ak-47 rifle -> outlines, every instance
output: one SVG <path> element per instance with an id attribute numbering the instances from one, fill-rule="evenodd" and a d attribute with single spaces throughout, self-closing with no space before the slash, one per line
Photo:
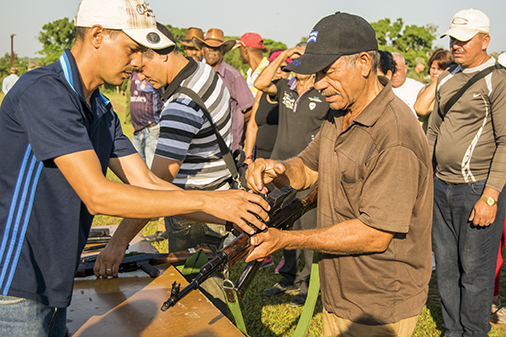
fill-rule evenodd
<path id="1" fill-rule="evenodd" d="M 156 277 L 161 273 L 154 265 L 169 263 L 173 263 L 185 261 L 189 257 L 200 250 L 203 250 L 206 255 L 210 258 L 214 257 L 214 253 L 208 246 L 203 246 L 167 254 L 159 253 L 143 253 L 133 252 L 125 255 L 119 267 L 119 273 L 134 271 L 140 269 L 147 273 L 152 278 Z M 75 277 L 86 277 L 94 274 L 93 270 L 98 254 L 84 257 L 81 258 L 77 271 L 75 273 Z"/>
<path id="2" fill-rule="evenodd" d="M 184 288 L 180 291 L 180 284 L 173 282 L 170 298 L 162 305 L 161 310 L 165 311 L 194 290 L 214 273 L 219 270 L 226 271 L 231 266 L 242 260 L 249 253 L 251 235 L 243 233 L 217 253 L 215 257 L 206 263 L 200 270 L 199 274 Z M 317 186 L 312 192 L 302 199 L 295 198 L 296 192 L 291 186 L 287 186 L 282 189 L 274 191 L 267 195 L 266 200 L 271 207 L 269 214 L 270 219 L 266 224 L 268 228 L 276 228 L 282 230 L 286 230 L 291 228 L 296 220 L 300 218 L 306 212 L 316 207 L 317 197 Z M 261 265 L 260 261 L 254 261 L 248 265 L 234 286 L 234 290 L 237 294 L 240 299 L 251 282 L 256 275 Z M 258 234 L 262 230 L 257 230 Z"/>

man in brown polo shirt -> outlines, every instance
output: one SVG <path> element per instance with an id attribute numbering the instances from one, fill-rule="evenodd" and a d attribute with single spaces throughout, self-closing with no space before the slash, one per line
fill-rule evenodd
<path id="1" fill-rule="evenodd" d="M 394 95 L 390 81 L 376 75 L 379 58 L 374 30 L 362 17 L 339 12 L 321 20 L 310 33 L 305 53 L 288 66 L 288 70 L 300 73 L 316 73 L 315 88 L 321 91 L 333 110 L 329 111 L 315 140 L 298 156 L 283 162 L 258 159 L 248 169 L 248 183 L 255 192 L 265 192 L 264 184 L 272 181 L 278 186 L 291 185 L 297 189 L 304 189 L 319 183 L 317 229 L 285 232 L 271 229 L 252 238 L 255 248 L 246 261 L 259 259 L 279 249 L 311 249 L 319 251 L 319 262 L 323 304 L 324 336 L 410 336 L 415 328 L 417 317 L 426 301 L 431 270 L 432 171 L 427 142 L 416 118 L 407 105 Z"/>

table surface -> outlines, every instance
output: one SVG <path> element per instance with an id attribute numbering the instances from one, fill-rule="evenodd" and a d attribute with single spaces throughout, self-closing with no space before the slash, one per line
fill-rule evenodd
<path id="1" fill-rule="evenodd" d="M 133 272 L 119 274 L 119 278 L 97 279 L 93 276 L 85 278 L 76 278 L 74 282 L 74 289 L 72 302 L 67 311 L 67 326 L 72 336 L 119 336 L 123 337 L 136 336 L 146 336 L 155 337 L 159 336 L 190 337 L 197 336 L 244 337 L 242 333 L 198 290 L 192 292 L 173 307 L 164 312 L 159 309 L 169 296 L 171 286 L 174 281 L 181 283 L 181 289 L 188 284 L 182 275 L 170 264 L 155 266 L 161 270 L 161 275 L 156 278 L 151 278 L 140 270 Z M 137 247 L 131 244 L 131 250 Z M 145 248 L 149 250 L 150 245 Z"/>

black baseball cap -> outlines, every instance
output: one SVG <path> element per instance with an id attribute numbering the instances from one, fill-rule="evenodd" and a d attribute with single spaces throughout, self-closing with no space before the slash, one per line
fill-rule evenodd
<path id="1" fill-rule="evenodd" d="M 315 25 L 309 36 L 304 54 L 300 57 L 284 67 L 284 70 L 291 71 L 302 74 L 313 74 L 325 68 L 344 55 L 350 55 L 374 50 L 378 50 L 378 46 L 374 29 L 366 20 L 359 16 L 340 12 L 334 14 L 323 18 Z"/>

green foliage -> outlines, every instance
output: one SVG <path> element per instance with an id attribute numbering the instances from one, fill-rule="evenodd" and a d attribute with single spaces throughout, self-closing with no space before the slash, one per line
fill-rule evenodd
<path id="1" fill-rule="evenodd" d="M 229 64 L 233 67 L 237 69 L 241 72 L 243 76 L 246 76 L 246 73 L 249 68 L 249 65 L 242 62 L 242 59 L 238 48 L 231 50 L 224 55 L 224 61 Z"/>
<path id="2" fill-rule="evenodd" d="M 42 30 L 39 34 L 38 39 L 43 46 L 43 50 L 36 52 L 44 56 L 40 61 L 44 65 L 56 62 L 66 48 L 70 48 L 73 44 L 75 40 L 76 30 L 73 21 L 65 17 L 65 18 L 57 20 L 43 25 Z"/>
<path id="3" fill-rule="evenodd" d="M 276 49 L 287 49 L 287 45 L 281 42 L 276 41 L 269 39 L 264 39 L 264 44 L 268 52 L 273 50 Z"/>
<path id="4" fill-rule="evenodd" d="M 166 25 L 166 26 L 170 31 L 172 33 L 176 40 L 176 43 L 178 47 L 179 51 L 183 52 L 183 46 L 179 41 L 185 39 L 188 28 L 180 28 L 172 26 L 169 24 Z"/>
<path id="5" fill-rule="evenodd" d="M 0 79 L 2 79 L 6 77 L 10 74 L 11 63 L 10 62 L 10 53 L 5 53 L 5 55 L 1 58 L 0 59 Z M 28 58 L 20 58 L 15 55 L 13 62 L 13 66 L 17 68 L 18 70 L 18 74 L 16 75 L 20 76 L 26 72 L 29 67 L 29 62 Z"/>
<path id="6" fill-rule="evenodd" d="M 393 23 L 389 18 L 385 18 L 376 22 L 370 23 L 376 32 L 376 36 L 380 49 L 392 52 L 397 52 L 402 54 L 410 66 L 413 66 L 417 57 L 423 57 L 427 62 L 432 51 L 432 43 L 435 38 L 436 26 L 429 24 L 424 27 L 413 25 L 405 25 L 404 21 L 400 17 Z"/>

